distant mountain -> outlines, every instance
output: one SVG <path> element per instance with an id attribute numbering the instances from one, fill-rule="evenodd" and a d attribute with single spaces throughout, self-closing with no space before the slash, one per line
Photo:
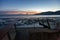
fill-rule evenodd
<path id="1" fill-rule="evenodd" d="M 60 11 L 53 12 L 49 11 L 48 12 L 44 12 L 35 14 L 36 15 L 60 15 Z"/>
<path id="2" fill-rule="evenodd" d="M 52 12 L 53 11 L 44 12 L 40 13 L 32 12 L 20 11 L 0 11 L 0 16 L 19 16 L 32 14 L 37 15 L 60 15 L 60 11 Z"/>

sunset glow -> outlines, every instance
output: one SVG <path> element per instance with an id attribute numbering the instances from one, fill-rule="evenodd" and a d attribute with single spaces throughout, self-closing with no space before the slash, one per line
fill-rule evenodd
<path id="1" fill-rule="evenodd" d="M 32 12 L 26 12 L 26 11 L 7 11 L 7 14 L 35 14 L 39 12 L 33 11 Z M 40 12 L 39 13 L 40 13 Z"/>

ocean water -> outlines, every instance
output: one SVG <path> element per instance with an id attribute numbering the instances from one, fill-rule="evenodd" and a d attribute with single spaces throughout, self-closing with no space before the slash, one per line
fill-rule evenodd
<path id="1" fill-rule="evenodd" d="M 19 18 L 24 17 L 22 18 L 27 18 L 36 17 L 34 18 L 43 17 L 60 17 L 60 15 L 24 15 L 16 16 L 12 15 L 14 16 L 0 16 L 0 18 Z"/>

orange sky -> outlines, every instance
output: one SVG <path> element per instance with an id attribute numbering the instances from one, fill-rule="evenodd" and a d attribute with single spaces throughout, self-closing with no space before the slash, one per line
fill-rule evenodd
<path id="1" fill-rule="evenodd" d="M 35 14 L 39 12 L 33 11 L 34 12 L 30 12 L 20 11 L 22 12 L 18 11 L 9 11 L 6 13 L 11 14 Z"/>

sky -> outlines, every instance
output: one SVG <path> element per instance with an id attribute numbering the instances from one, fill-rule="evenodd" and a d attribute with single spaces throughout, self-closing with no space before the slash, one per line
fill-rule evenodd
<path id="1" fill-rule="evenodd" d="M 60 5 L 60 0 L 0 0 L 0 10 L 5 11 L 36 11 L 40 12 L 41 10 L 41 12 L 50 11 L 55 11 L 60 10 L 60 6 L 59 3 Z"/>

